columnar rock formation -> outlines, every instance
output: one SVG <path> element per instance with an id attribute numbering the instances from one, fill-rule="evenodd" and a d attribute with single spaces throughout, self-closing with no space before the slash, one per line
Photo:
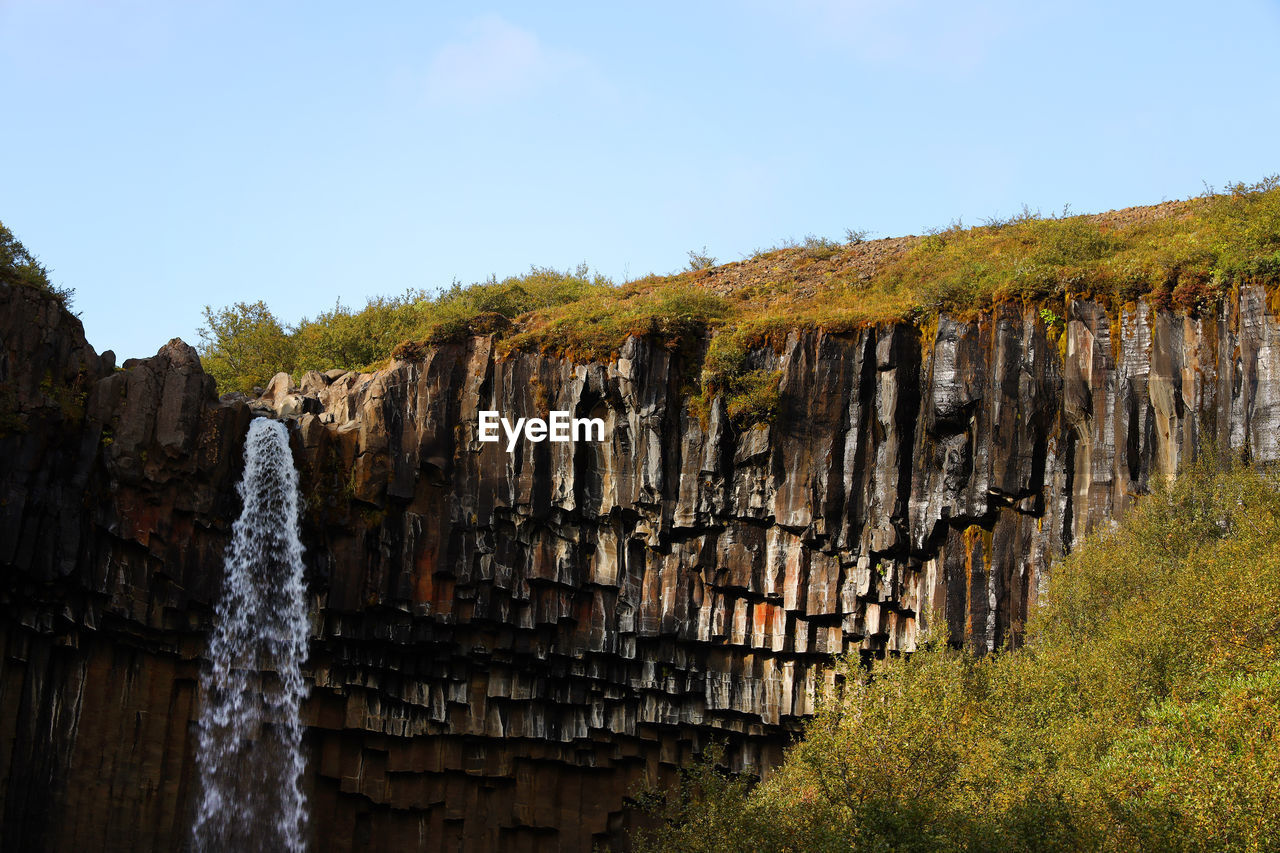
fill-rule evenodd
<path id="1" fill-rule="evenodd" d="M 698 354 L 633 337 L 609 363 L 580 364 L 541 354 L 498 355 L 491 336 L 442 346 L 373 374 L 308 373 L 296 389 L 282 375 L 259 401 L 218 400 L 193 351 L 180 341 L 119 370 L 85 344 L 78 322 L 42 293 L 4 286 L 0 291 L 0 644 L 0 842 L 10 850 L 174 850 L 185 844 L 193 811 L 193 736 L 199 668 L 232 518 L 244 436 L 254 408 L 289 420 L 303 482 L 312 630 L 307 744 L 314 849 L 588 849 L 625 828 L 627 791 L 662 778 L 714 736 L 726 737 L 734 766 L 765 772 L 819 695 L 834 653 L 910 650 L 926 632 L 984 651 L 1015 641 L 1055 556 L 1122 513 L 1156 476 L 1171 473 L 1205 441 L 1256 460 L 1280 459 L 1280 327 L 1262 288 L 1244 288 L 1216 316 L 1197 319 L 1132 305 L 1112 314 L 1093 302 L 1073 301 L 1060 334 L 1033 308 L 1006 306 L 924 327 L 897 325 L 838 335 L 806 330 L 752 353 L 753 366 L 779 372 L 781 401 L 775 421 L 738 430 L 716 402 L 704 418 L 687 401 Z M 480 443 L 479 410 L 526 417 L 561 409 L 606 421 L 606 443 Z"/>

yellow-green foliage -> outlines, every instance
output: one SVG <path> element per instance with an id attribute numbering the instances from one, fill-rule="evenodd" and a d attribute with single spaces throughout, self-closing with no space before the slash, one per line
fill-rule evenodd
<path id="1" fill-rule="evenodd" d="M 423 312 L 420 306 L 427 299 L 423 291 L 409 291 L 398 297 L 376 297 L 369 300 L 362 311 L 354 311 L 340 302 L 330 311 L 319 314 L 313 319 L 305 318 L 293 327 L 290 335 L 296 344 L 295 361 L 289 372 L 303 372 L 314 369 L 323 370 L 334 368 L 359 369 L 385 359 L 395 346 L 414 335 L 419 329 Z"/>
<path id="2" fill-rule="evenodd" d="M 737 280 L 727 274 L 725 309 L 701 314 L 710 325 L 753 330 L 810 327 L 841 331 L 894 320 L 917 321 L 942 311 L 968 312 L 1008 300 L 1043 305 L 1056 319 L 1066 298 L 1090 296 L 1116 306 L 1143 297 L 1157 305 L 1196 312 L 1211 306 L 1237 284 L 1250 281 L 1274 283 L 1280 275 L 1280 180 L 1269 178 L 1252 185 L 1236 184 L 1225 191 L 1155 209 L 1137 209 L 1113 215 L 1043 217 L 1030 213 L 968 229 L 956 225 L 919 238 L 877 262 L 866 277 L 834 273 L 798 285 L 797 278 L 815 263 L 857 257 L 869 247 L 859 238 L 842 245 L 814 237 L 757 255 L 741 269 L 753 271 Z M 633 322 L 637 308 L 659 304 L 665 294 L 707 287 L 717 270 L 700 269 L 664 278 L 654 278 L 600 290 L 583 303 L 567 303 L 522 319 L 520 342 L 547 350 L 597 354 L 615 349 L 628 332 L 661 326 Z"/>
<path id="3" fill-rule="evenodd" d="M 360 369 L 391 357 L 417 358 L 427 347 L 478 333 L 499 333 L 503 350 L 535 350 L 584 359 L 603 359 L 618 351 L 628 335 L 651 335 L 690 355 L 698 348 L 690 343 L 719 328 L 758 341 L 793 328 L 818 327 L 837 332 L 900 319 L 923 324 L 942 311 L 971 312 L 1005 300 L 1039 304 L 1047 324 L 1058 330 L 1066 299 L 1087 295 L 1117 306 L 1144 297 L 1158 306 L 1197 312 L 1212 306 L 1236 285 L 1252 280 L 1272 284 L 1280 277 L 1280 182 L 1272 178 L 1192 200 L 1098 216 L 1041 217 L 1030 213 L 972 228 L 952 227 L 915 238 L 870 245 L 855 231 L 845 244 L 810 236 L 734 265 L 707 269 L 705 254 L 693 253 L 690 271 L 616 285 L 583 266 L 572 272 L 535 268 L 525 275 L 467 285 L 455 284 L 434 297 L 412 290 L 397 298 L 375 298 L 359 311 L 340 306 L 289 328 L 271 318 L 287 342 L 272 330 L 262 366 L 232 351 L 243 348 L 223 333 L 232 314 L 247 314 L 244 305 L 209 313 L 204 355 L 225 388 L 248 388 L 279 370 Z M 747 376 L 752 367 L 739 373 L 711 371 L 706 378 L 741 402 L 741 419 L 770 410 L 769 375 Z M 248 327 L 258 334 L 262 312 L 248 311 Z"/>
<path id="4" fill-rule="evenodd" d="M 4 224 L 0 221 L 0 282 L 7 284 L 31 287 L 50 293 L 65 306 L 69 306 L 74 293 L 74 289 L 55 286 L 50 279 L 48 270 L 16 237 Z"/>
<path id="5" fill-rule="evenodd" d="M 433 298 L 413 289 L 398 297 L 373 297 L 359 312 L 339 303 L 333 309 L 289 326 L 278 319 L 264 302 L 239 303 L 215 311 L 206 306 L 200 352 L 205 369 L 218 380 L 221 391 L 247 391 L 264 384 L 275 374 L 282 371 L 297 375 L 311 369 L 366 369 L 386 360 L 405 341 L 447 342 L 475 332 L 495 331 L 494 318 L 506 320 L 533 311 L 582 300 L 609 286 L 605 280 L 581 267 L 570 273 L 534 267 L 528 274 L 464 286 L 456 283 Z"/>
<path id="6" fill-rule="evenodd" d="M 640 850 L 805 851 L 1271 850 L 1280 836 L 1280 523 L 1280 476 L 1244 469 L 1221 473 L 1200 463 L 1144 500 L 1121 528 L 1091 540 L 1055 569 L 1046 605 L 1030 620 L 1025 648 L 979 659 L 937 643 L 907 658 L 884 660 L 868 671 L 842 663 L 843 690 L 827 699 L 782 768 L 746 794 L 741 784 L 679 789 L 667 801 L 646 802 L 660 819 L 658 830 L 640 838 Z M 704 811 L 719 816 L 711 826 L 695 817 Z"/>
<path id="7" fill-rule="evenodd" d="M 415 337 L 433 342 L 453 340 L 470 333 L 471 325 L 479 316 L 494 315 L 511 319 L 533 312 L 589 301 L 598 294 L 611 288 L 611 283 L 602 276 L 592 274 L 584 264 L 571 272 L 560 272 L 553 269 L 534 267 L 528 274 L 464 286 L 457 282 L 438 296 L 420 303 L 423 311 Z"/>
<path id="8" fill-rule="evenodd" d="M 601 288 L 582 299 L 537 313 L 530 318 L 530 329 L 513 335 L 506 344 L 511 349 L 552 351 L 583 359 L 605 358 L 615 353 L 629 335 L 647 335 L 662 338 L 675 348 L 731 314 L 732 308 L 723 297 L 699 287 L 672 279 L 651 279 L 618 288 L 610 287 Z"/>
<path id="9" fill-rule="evenodd" d="M 1280 272 L 1280 181 L 1274 176 L 1252 185 L 1235 184 L 1224 192 L 1180 203 L 1161 216 L 1103 217 L 1079 216 L 1040 217 L 1025 211 L 1022 215 L 967 230 L 957 226 L 927 235 L 914 248 L 890 264 L 878 278 L 877 286 L 888 292 L 905 292 L 920 309 L 966 310 L 1003 300 L 1056 301 L 1072 295 L 1087 295 L 1115 304 L 1146 296 L 1160 305 L 1199 311 L 1221 297 L 1232 284 L 1259 278 L 1271 280 Z"/>
<path id="10" fill-rule="evenodd" d="M 751 327 L 741 326 L 722 330 L 711 339 L 703 363 L 700 389 L 693 401 L 695 409 L 704 417 L 709 415 L 712 402 L 717 396 L 722 396 L 726 413 L 735 427 L 744 428 L 757 422 L 772 422 L 778 406 L 780 373 L 760 367 L 757 363 L 764 337 L 762 332 Z"/>
<path id="11" fill-rule="evenodd" d="M 37 290 L 53 296 L 64 308 L 69 308 L 75 291 L 70 288 L 62 288 L 54 285 L 45 266 L 28 250 L 4 224 L 0 221 L 0 284 Z M 87 379 L 81 376 L 69 381 L 57 381 L 51 372 L 46 372 L 38 386 L 43 405 L 56 407 L 64 419 L 78 421 L 83 418 L 87 393 L 84 389 Z M 27 432 L 30 427 L 27 413 L 18 412 L 18 391 L 12 382 L 0 380 L 0 437 Z"/>
<path id="12" fill-rule="evenodd" d="M 199 349 L 204 369 L 217 380 L 219 390 L 225 393 L 233 391 L 249 392 L 255 387 L 265 386 L 272 376 L 281 371 L 292 371 L 296 363 L 298 344 L 264 302 L 260 300 L 252 304 L 241 302 L 215 311 L 207 305 L 204 310 L 206 325 L 200 330 L 201 342 Z"/>

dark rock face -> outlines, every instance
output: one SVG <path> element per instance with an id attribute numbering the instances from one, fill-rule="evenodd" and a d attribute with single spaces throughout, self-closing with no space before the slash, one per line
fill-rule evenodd
<path id="1" fill-rule="evenodd" d="M 1047 332 L 1035 309 L 997 308 L 970 321 L 944 317 L 929 330 L 903 325 L 838 336 L 806 331 L 754 356 L 783 378 L 776 422 L 736 431 L 717 402 L 703 421 L 682 396 L 696 366 L 654 341 L 632 338 L 612 363 L 583 365 L 541 355 L 496 356 L 492 338 L 477 337 L 373 374 L 308 373 L 297 388 L 278 376 L 260 401 L 218 400 L 193 351 L 179 341 L 119 371 L 85 344 L 78 322 L 34 290 L 2 288 L 0 298 L 0 839 L 7 850 L 174 850 L 186 844 L 195 789 L 192 727 L 198 711 L 198 673 L 230 524 L 240 509 L 234 489 L 252 405 L 290 419 L 308 508 L 304 527 L 313 618 L 307 746 L 314 849 L 589 849 L 626 828 L 625 795 L 639 783 L 661 780 L 713 736 L 726 737 L 735 766 L 766 772 L 826 684 L 831 654 L 912 649 L 926 631 L 987 651 L 1015 641 L 1053 560 L 1091 529 L 1119 517 L 1155 476 L 1172 473 L 1209 437 L 1223 453 L 1280 459 L 1280 327 L 1261 288 L 1246 288 L 1215 317 L 1194 319 L 1132 306 L 1113 318 L 1093 302 L 1073 302 L 1061 339 Z M 513 418 L 563 410 L 606 421 L 605 443 L 480 443 L 478 412 L 493 409 Z"/>

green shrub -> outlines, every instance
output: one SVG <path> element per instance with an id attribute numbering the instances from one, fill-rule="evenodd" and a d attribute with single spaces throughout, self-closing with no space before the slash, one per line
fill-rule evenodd
<path id="1" fill-rule="evenodd" d="M 762 336 L 751 328 L 724 329 L 712 338 L 705 354 L 698 392 L 693 399 L 693 407 L 704 419 L 709 416 L 711 405 L 716 396 L 722 395 L 726 413 L 734 426 L 741 430 L 758 423 L 771 423 L 777 414 L 781 373 L 758 366 Z"/>
<path id="2" fill-rule="evenodd" d="M 303 320 L 291 327 L 281 323 L 264 303 L 238 303 L 215 311 L 206 306 L 200 351 L 207 371 L 216 378 L 222 391 L 248 391 L 281 370 L 296 375 L 311 369 L 367 370 L 392 357 L 420 357 L 426 345 L 442 343 L 478 333 L 505 332 L 511 328 L 511 319 L 533 311 L 579 302 L 610 287 L 610 282 L 581 266 L 572 272 L 533 267 L 528 274 L 464 286 L 456 282 L 433 298 L 420 290 L 410 290 L 398 297 L 372 297 L 359 312 L 338 302 L 333 309 Z"/>
<path id="3" fill-rule="evenodd" d="M 303 318 L 289 333 L 297 345 L 296 363 L 292 369 L 299 372 L 314 369 L 323 371 L 332 368 L 358 370 L 386 359 L 396 345 L 412 336 L 421 324 L 423 316 L 422 305 L 426 298 L 425 292 L 411 290 L 398 297 L 376 297 L 369 300 L 363 310 L 356 312 L 338 302 L 331 311 L 317 315 L 314 319 Z"/>
<path id="4" fill-rule="evenodd" d="M 838 254 L 844 248 L 841 244 L 830 239 L 810 234 L 805 237 L 802 244 L 803 256 L 812 259 L 825 260 Z"/>
<path id="5" fill-rule="evenodd" d="M 956 223 L 879 248 L 863 244 L 866 232 L 850 231 L 846 245 L 811 235 L 800 242 L 790 240 L 715 275 L 716 293 L 708 289 L 706 267 L 715 261 L 705 252 L 690 252 L 690 270 L 677 275 L 655 276 L 617 285 L 581 266 L 572 272 L 533 267 L 528 274 L 464 285 L 456 282 L 435 297 L 413 290 L 398 298 L 374 298 L 359 311 L 341 306 L 284 330 L 293 343 L 293 363 L 273 355 L 277 369 L 363 368 L 382 362 L 395 350 L 403 356 L 478 333 L 499 333 L 503 349 L 533 350 L 585 359 L 606 358 L 619 350 L 628 335 L 657 336 L 692 363 L 709 330 L 818 328 L 842 333 L 881 323 L 904 321 L 925 326 L 941 311 L 967 315 L 1005 301 L 1046 309 L 1059 321 L 1069 300 L 1091 296 L 1115 310 L 1137 298 L 1195 315 L 1215 308 L 1234 287 L 1250 282 L 1280 285 L 1280 182 L 1271 178 L 1166 206 L 1097 216 L 1042 216 L 1030 210 L 971 229 Z M 772 405 L 766 377 L 756 374 L 736 391 L 740 418 L 766 417 Z M 723 372 L 722 392 L 733 377 L 746 377 L 757 365 Z M 250 382 L 243 377 L 232 380 L 239 388 Z M 1044 317 L 1053 333 L 1061 326 Z M 711 366 L 713 384 L 721 371 Z"/>
<path id="6" fill-rule="evenodd" d="M 636 853 L 677 849 L 685 853 L 714 853 L 749 848 L 755 844 L 763 827 L 753 827 L 746 831 L 740 807 L 749 789 L 749 780 L 726 773 L 719 765 L 724 754 L 723 744 L 712 742 L 699 760 L 679 770 L 673 784 L 667 789 L 654 788 L 639 792 L 637 799 L 642 809 L 652 815 L 656 829 L 641 829 L 633 839 Z"/>
<path id="7" fill-rule="evenodd" d="M 565 354 L 575 358 L 604 359 L 616 353 L 627 337 L 634 335 L 658 338 L 673 350 L 680 349 L 730 315 L 733 309 L 726 299 L 694 283 L 660 281 L 659 285 L 641 288 L 636 286 L 599 292 L 535 318 L 532 328 L 511 337 L 507 344 L 511 349 L 536 350 Z"/>
<path id="8" fill-rule="evenodd" d="M 936 641 L 907 657 L 879 661 L 868 671 L 843 661 L 841 688 L 826 699 L 783 765 L 762 784 L 713 787 L 707 798 L 718 820 L 698 823 L 700 797 L 684 792 L 680 814 L 666 814 L 657 831 L 643 837 L 645 850 L 896 850 L 909 851 L 1172 850 L 1270 850 L 1280 831 L 1280 594 L 1280 476 L 1247 468 L 1219 471 L 1201 461 L 1145 498 L 1118 529 L 1097 535 L 1055 568 L 1045 604 L 1029 621 L 1025 648 L 979 658 Z"/>
<path id="9" fill-rule="evenodd" d="M 221 392 L 251 392 L 254 387 L 265 386 L 276 372 L 294 371 L 298 352 L 297 341 L 278 320 L 262 300 L 252 303 L 240 302 L 215 311 L 209 305 L 204 308 L 205 326 L 200 329 L 201 342 L 198 348 L 205 371 L 215 378 Z"/>
<path id="10" fill-rule="evenodd" d="M 31 287 L 50 293 L 66 307 L 70 307 L 75 289 L 55 286 L 50 279 L 48 270 L 16 237 L 9 228 L 0 221 L 0 281 L 7 284 Z"/>
<path id="11" fill-rule="evenodd" d="M 687 254 L 689 259 L 687 268 L 691 271 L 698 271 L 710 268 L 716 265 L 717 259 L 707 253 L 705 244 L 700 251 L 693 250 L 689 250 Z"/>

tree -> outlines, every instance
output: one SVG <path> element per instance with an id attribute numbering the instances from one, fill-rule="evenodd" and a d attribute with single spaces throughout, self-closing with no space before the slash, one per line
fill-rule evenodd
<path id="1" fill-rule="evenodd" d="M 62 288 L 53 285 L 49 277 L 47 268 L 39 262 L 4 224 L 0 221 L 0 283 L 25 285 L 52 293 L 64 306 L 69 308 L 74 289 Z"/>
<path id="2" fill-rule="evenodd" d="M 205 370 L 216 379 L 221 392 L 237 391 L 251 392 L 254 387 L 265 386 L 272 376 L 281 371 L 293 372 L 297 351 L 296 343 L 262 300 L 252 303 L 239 302 L 215 311 L 209 305 L 204 308 L 205 325 L 200 330 L 201 341 L 199 350 Z"/>

